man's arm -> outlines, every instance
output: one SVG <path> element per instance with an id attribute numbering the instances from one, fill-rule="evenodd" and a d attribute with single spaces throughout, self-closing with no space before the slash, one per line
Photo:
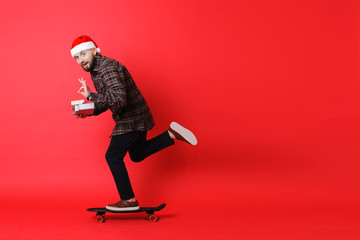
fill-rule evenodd
<path id="1" fill-rule="evenodd" d="M 95 103 L 94 111 L 95 112 L 91 115 L 88 116 L 93 116 L 93 115 L 96 116 L 106 111 L 107 109 L 108 111 L 108 108 L 100 104 Z M 90 99 L 91 101 L 91 98 Z"/>
<path id="2" fill-rule="evenodd" d="M 80 94 L 87 98 L 86 99 L 91 101 L 92 95 L 96 93 L 91 92 L 90 88 L 87 86 L 86 81 L 82 78 L 77 80 L 79 80 L 79 81 L 82 85 L 78 91 L 79 95 Z M 94 110 L 93 114 L 89 115 L 82 114 L 80 115 L 76 115 L 76 118 L 84 118 L 88 116 L 95 116 L 100 114 L 104 112 L 109 108 L 99 103 L 94 103 Z M 74 108 L 73 109 L 74 111 Z"/>
<path id="3" fill-rule="evenodd" d="M 111 66 L 105 68 L 100 71 L 103 76 L 104 84 L 105 84 L 106 92 L 102 93 L 92 93 L 90 100 L 94 102 L 96 106 L 100 106 L 101 109 L 114 107 L 124 107 L 127 103 L 126 88 L 125 79 L 123 71 L 118 72 L 115 66 Z"/>

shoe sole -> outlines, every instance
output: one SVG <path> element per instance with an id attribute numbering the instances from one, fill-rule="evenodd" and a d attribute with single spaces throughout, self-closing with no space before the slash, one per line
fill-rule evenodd
<path id="1" fill-rule="evenodd" d="M 170 125 L 171 129 L 172 129 L 182 136 L 184 139 L 192 145 L 197 145 L 197 140 L 194 134 L 189 130 L 183 127 L 179 124 L 175 122 L 172 122 Z"/>
<path id="2" fill-rule="evenodd" d="M 119 208 L 106 206 L 106 209 L 113 211 L 132 211 L 140 209 L 139 205 L 138 207 L 133 207 Z"/>

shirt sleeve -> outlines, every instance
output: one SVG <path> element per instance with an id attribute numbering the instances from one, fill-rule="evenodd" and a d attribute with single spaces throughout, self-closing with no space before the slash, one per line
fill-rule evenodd
<path id="1" fill-rule="evenodd" d="M 98 106 L 100 111 L 100 108 L 105 109 L 103 108 L 119 107 L 117 108 L 123 107 L 127 104 L 126 87 L 124 73 L 121 68 L 121 71 L 117 71 L 116 66 L 110 66 L 102 69 L 101 73 L 103 76 L 103 80 L 105 87 L 106 91 L 103 93 L 94 93 L 91 97 L 91 101 L 95 102 L 95 106 Z"/>
<path id="2" fill-rule="evenodd" d="M 100 104 L 95 103 L 94 109 L 94 113 L 92 115 L 96 116 L 106 111 L 107 110 L 109 109 L 107 107 Z"/>

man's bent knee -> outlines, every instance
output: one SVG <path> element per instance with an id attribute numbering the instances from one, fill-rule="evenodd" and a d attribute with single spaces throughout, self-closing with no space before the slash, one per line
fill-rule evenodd
<path id="1" fill-rule="evenodd" d="M 140 154 L 128 154 L 130 155 L 130 159 L 134 162 L 140 162 L 144 159 L 143 158 Z"/>

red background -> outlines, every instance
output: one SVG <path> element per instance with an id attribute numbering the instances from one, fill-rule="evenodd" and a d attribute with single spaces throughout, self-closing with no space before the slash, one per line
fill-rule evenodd
<path id="1" fill-rule="evenodd" d="M 0 12 L 1 79 L 0 176 L 1 238 L 38 239 L 87 239 L 104 237 L 112 239 L 358 239 L 360 134 L 359 91 L 359 1 L 307 1 L 263 0 L 241 1 L 167 1 L 163 0 L 137 1 L 19 1 L 3 2 Z M 151 138 L 167 129 L 171 121 L 176 121 L 193 130 L 199 142 L 196 148 L 181 142 L 137 164 L 125 159 L 136 196 L 144 207 L 166 202 L 168 206 L 158 214 L 162 219 L 155 225 L 142 220 L 143 214 L 109 215 L 105 224 L 97 224 L 92 213 L 86 212 L 86 208 L 102 206 L 118 200 L 116 188 L 104 157 L 114 123 L 109 112 L 88 119 L 76 119 L 71 115 L 70 101 L 80 99 L 78 78 L 82 77 L 91 83 L 90 76 L 71 58 L 70 47 L 74 38 L 83 34 L 91 36 L 102 50 L 102 54 L 122 62 L 129 70 L 146 99 L 154 115 L 156 127 L 148 133 Z"/>

